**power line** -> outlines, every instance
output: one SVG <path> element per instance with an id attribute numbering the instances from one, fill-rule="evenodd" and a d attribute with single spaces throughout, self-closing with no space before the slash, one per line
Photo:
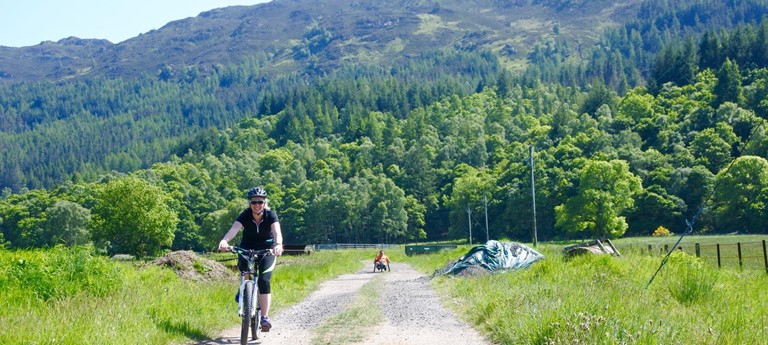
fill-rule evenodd
<path id="1" fill-rule="evenodd" d="M 705 206 L 713 197 L 716 191 L 719 187 L 723 179 L 719 179 L 712 190 L 707 197 L 702 202 L 699 208 L 690 221 L 686 220 L 687 229 L 683 233 L 675 244 L 668 252 L 663 259 L 660 265 L 651 278 L 646 286 L 647 289 L 654 280 L 656 276 L 668 260 L 671 254 L 678 246 L 684 236 L 693 232 L 693 225 L 702 212 Z M 723 174 L 724 175 L 728 173 L 735 162 L 737 158 L 739 158 L 758 129 L 762 126 L 766 118 L 762 118 L 761 122 L 754 128 L 734 159 L 730 162 Z"/>

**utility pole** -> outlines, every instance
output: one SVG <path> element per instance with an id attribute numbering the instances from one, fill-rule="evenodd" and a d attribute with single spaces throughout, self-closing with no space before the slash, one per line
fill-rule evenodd
<path id="1" fill-rule="evenodd" d="M 472 245 L 472 236 L 471 217 L 471 210 L 468 202 L 467 207 L 468 220 L 469 230 L 469 244 Z"/>
<path id="2" fill-rule="evenodd" d="M 536 247 L 537 245 L 537 232 L 536 213 L 535 194 L 534 171 L 533 149 L 533 145 L 530 145 L 530 153 L 529 158 L 531 170 L 531 186 L 532 192 L 533 226 L 533 246 Z"/>
<path id="3" fill-rule="evenodd" d="M 483 202 L 485 209 L 485 216 L 486 234 L 486 241 L 488 241 L 490 240 L 489 235 L 488 218 L 487 207 L 487 201 L 486 194 L 484 194 L 484 198 Z"/>

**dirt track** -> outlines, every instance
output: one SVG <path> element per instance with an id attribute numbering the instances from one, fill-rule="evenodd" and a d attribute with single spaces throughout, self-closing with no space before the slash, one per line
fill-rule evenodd
<path id="1" fill-rule="evenodd" d="M 429 284 L 428 278 L 404 264 L 392 263 L 392 272 L 372 273 L 372 266 L 352 274 L 343 275 L 325 283 L 315 292 L 302 302 L 271 316 L 274 327 L 270 333 L 264 333 L 261 342 L 248 342 L 281 345 L 298 345 L 325 344 L 321 339 L 317 339 L 316 329 L 334 316 L 348 308 L 362 287 L 373 279 L 379 279 L 382 284 L 379 301 L 381 305 L 382 319 L 373 326 L 361 330 L 365 337 L 363 341 L 343 342 L 343 344 L 370 345 L 471 344 L 490 344 L 490 342 L 442 305 Z M 198 345 L 239 344 L 240 326 L 224 331 L 221 338 L 194 343 Z"/>

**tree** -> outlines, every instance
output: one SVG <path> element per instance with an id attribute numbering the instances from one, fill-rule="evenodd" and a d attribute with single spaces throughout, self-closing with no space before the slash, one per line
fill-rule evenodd
<path id="1" fill-rule="evenodd" d="M 702 69 L 712 68 L 714 69 L 722 65 L 723 60 L 722 53 L 722 47 L 717 36 L 718 35 L 708 32 L 701 38 L 699 45 L 699 64 Z"/>
<path id="2" fill-rule="evenodd" d="M 200 233 L 203 238 L 203 245 L 205 248 L 212 249 L 217 248 L 219 242 L 230 227 L 239 214 L 245 208 L 245 204 L 240 199 L 230 202 L 225 209 L 222 209 L 211 212 L 204 217 L 202 223 Z"/>
<path id="3" fill-rule="evenodd" d="M 631 125 L 639 123 L 642 119 L 653 119 L 655 115 L 654 112 L 654 107 L 655 101 L 652 95 L 642 93 L 642 90 L 632 90 L 624 97 L 619 106 L 619 110 L 617 116 L 617 121 L 622 120 Z"/>
<path id="4" fill-rule="evenodd" d="M 604 104 L 609 105 L 613 109 L 615 105 L 614 94 L 602 83 L 599 82 L 592 85 L 588 94 L 579 108 L 579 114 L 584 113 L 592 115 Z"/>
<path id="5" fill-rule="evenodd" d="M 742 78 L 737 64 L 729 59 L 726 59 L 717 74 L 717 82 L 713 90 L 716 97 L 712 105 L 715 109 L 725 102 L 732 102 L 738 104 L 744 104 L 745 102 L 744 94 L 742 86 Z"/>
<path id="6" fill-rule="evenodd" d="M 736 159 L 730 169 L 725 169 L 717 174 L 716 178 L 719 182 L 719 186 L 715 193 L 715 210 L 718 231 L 725 232 L 731 232 L 736 231 L 750 233 L 765 233 L 768 229 L 768 225 L 763 221 L 766 210 L 766 204 L 768 193 L 768 162 L 765 158 L 754 156 L 744 156 Z"/>
<path id="7" fill-rule="evenodd" d="M 90 241 L 90 233 L 88 227 L 91 221 L 91 211 L 78 204 L 70 201 L 59 201 L 46 210 L 48 217 L 46 224 L 46 229 L 49 235 L 48 236 L 50 243 L 54 244 L 63 243 L 68 246 L 84 244 Z"/>
<path id="8" fill-rule="evenodd" d="M 100 188 L 97 192 L 96 203 L 92 211 L 93 217 L 93 228 L 92 232 L 94 241 L 101 244 L 109 243 L 108 252 L 113 253 L 122 253 L 136 255 L 140 257 L 159 254 L 162 249 L 171 246 L 174 236 L 174 231 L 179 220 L 177 215 L 168 204 L 168 196 L 161 189 L 146 182 L 136 177 L 129 176 L 111 180 Z"/>
<path id="9" fill-rule="evenodd" d="M 407 236 L 408 220 L 406 200 L 404 192 L 391 180 L 385 176 L 381 175 L 377 175 L 369 178 L 371 181 L 371 197 L 368 208 L 371 219 L 370 223 L 374 232 L 382 235 L 380 239 L 382 243 L 390 243 L 394 240 L 399 239 L 403 239 Z"/>
<path id="10" fill-rule="evenodd" d="M 686 206 L 685 215 L 686 219 L 690 219 L 693 215 L 697 214 L 702 205 L 710 195 L 714 184 L 714 175 L 706 167 L 699 165 L 692 166 L 694 167 L 679 168 L 674 171 L 670 177 L 669 188 L 670 194 L 678 196 L 685 202 Z"/>
<path id="11" fill-rule="evenodd" d="M 555 207 L 556 225 L 572 233 L 581 233 L 599 238 L 615 238 L 624 234 L 628 226 L 624 217 L 619 215 L 625 210 L 633 206 L 634 202 L 633 196 L 642 190 L 640 178 L 632 174 L 629 170 L 628 164 L 624 161 L 613 160 L 611 161 L 589 161 L 580 172 L 578 189 L 575 196 L 567 199 L 565 203 Z"/>
<path id="12" fill-rule="evenodd" d="M 47 216 L 46 211 L 53 203 L 51 194 L 44 190 L 37 189 L 20 194 L 13 194 L 0 204 L 0 230 L 4 235 L 5 240 L 9 242 L 10 246 L 17 248 L 39 247 L 51 244 L 48 239 L 46 226 L 47 220 Z"/>
<path id="13" fill-rule="evenodd" d="M 629 228 L 627 235 L 632 235 L 647 236 L 660 226 L 670 229 L 675 232 L 684 231 L 684 225 L 682 213 L 686 204 L 678 197 L 668 195 L 665 190 L 653 185 L 637 195 L 634 207 L 632 211 L 627 217 Z"/>
<path id="14" fill-rule="evenodd" d="M 484 195 L 492 195 L 494 186 L 496 181 L 486 170 L 479 170 L 466 164 L 462 163 L 455 168 L 457 177 L 454 181 L 452 193 L 445 203 L 451 210 L 452 227 L 451 232 L 455 237 L 463 237 L 467 232 L 468 226 L 467 222 L 468 218 L 466 213 L 469 208 L 473 214 L 477 215 L 481 213 Z M 479 238 L 484 238 L 484 236 L 472 236 Z M 474 224 L 472 227 L 477 228 Z"/>
<path id="15" fill-rule="evenodd" d="M 406 196 L 405 205 L 405 209 L 407 213 L 407 221 L 406 240 L 409 241 L 420 240 L 426 238 L 426 232 L 424 231 L 426 207 L 422 204 L 414 197 L 410 195 Z"/>
<path id="16" fill-rule="evenodd" d="M 710 169 L 713 173 L 724 167 L 731 158 L 731 146 L 739 139 L 733 131 L 731 126 L 723 122 L 718 122 L 715 128 L 708 128 L 698 133 L 691 143 L 691 148 L 699 163 Z"/>

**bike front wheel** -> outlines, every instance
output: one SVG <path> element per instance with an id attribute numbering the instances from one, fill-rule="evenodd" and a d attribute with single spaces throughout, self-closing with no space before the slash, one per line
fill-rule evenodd
<path id="1" fill-rule="evenodd" d="M 248 341 L 249 331 L 251 325 L 259 322 L 252 319 L 255 312 L 255 303 L 254 298 L 258 298 L 254 294 L 254 281 L 246 281 L 245 284 L 242 299 L 243 305 L 243 309 L 241 334 L 240 345 L 246 345 Z M 255 337 L 257 333 L 253 332 Z"/>

